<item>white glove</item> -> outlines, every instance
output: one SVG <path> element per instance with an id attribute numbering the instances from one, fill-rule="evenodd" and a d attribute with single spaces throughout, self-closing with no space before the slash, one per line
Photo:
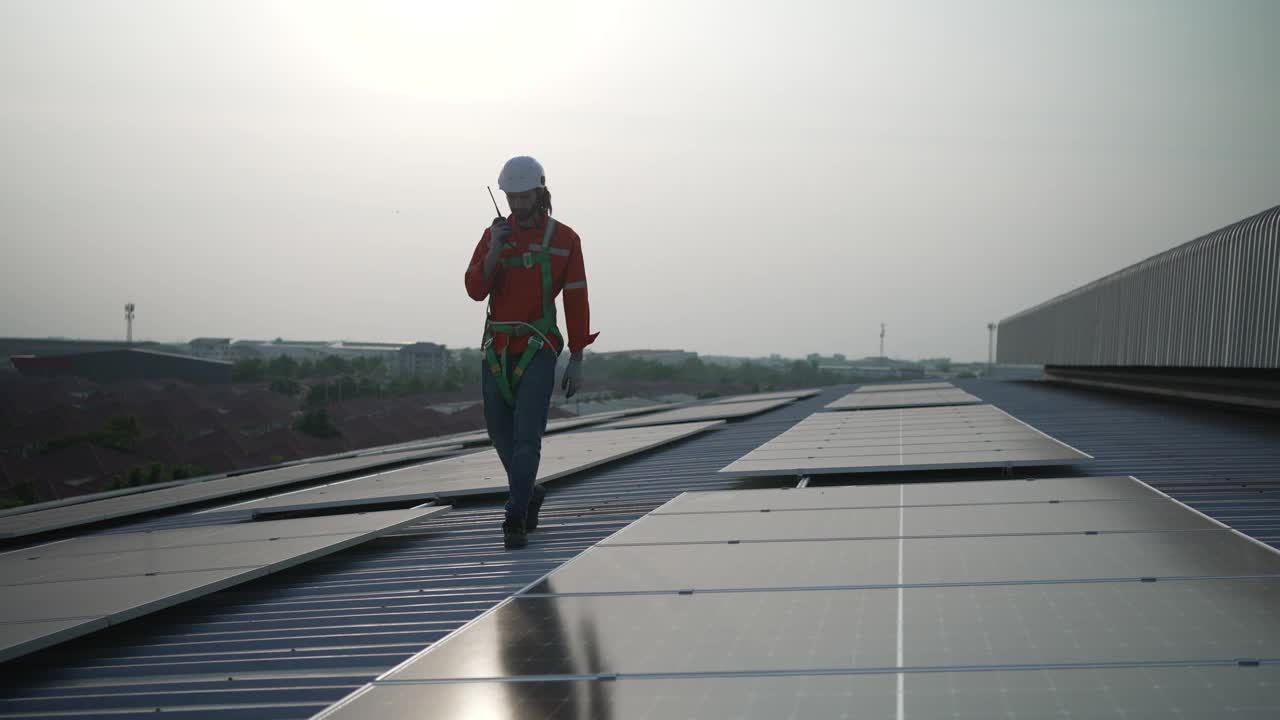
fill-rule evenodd
<path id="1" fill-rule="evenodd" d="M 571 398 L 581 388 L 582 382 L 582 356 L 571 356 L 570 360 L 563 375 L 562 382 L 562 388 L 565 392 L 566 398 Z"/>

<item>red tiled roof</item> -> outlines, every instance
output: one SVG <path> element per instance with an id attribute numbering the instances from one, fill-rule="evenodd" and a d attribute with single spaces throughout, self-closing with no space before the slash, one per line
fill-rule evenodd
<path id="1" fill-rule="evenodd" d="M 231 458 L 244 458 L 246 454 L 244 444 L 244 439 L 236 433 L 221 429 L 214 432 L 190 440 L 179 447 L 184 458 L 198 457 L 210 453 L 222 453 Z"/>
<path id="2" fill-rule="evenodd" d="M 142 439 L 133 447 L 132 454 L 147 461 L 154 461 L 169 464 L 181 464 L 182 452 L 178 444 L 173 441 L 170 437 L 157 434 Z"/>
<path id="3" fill-rule="evenodd" d="M 10 484 L 27 481 L 39 488 L 43 488 L 48 496 L 57 498 L 98 491 L 108 486 L 114 476 L 127 472 L 132 467 L 144 464 L 144 460 L 129 454 L 84 443 L 80 443 L 47 455 L 9 464 L 6 475 L 13 473 L 16 477 L 10 479 Z"/>
<path id="4" fill-rule="evenodd" d="M 366 416 L 345 421 L 335 424 L 338 430 L 352 448 L 365 448 L 398 442 L 398 438 L 390 437 L 383 427 L 376 420 Z"/>
<path id="5" fill-rule="evenodd" d="M 0 449 L 22 447 L 71 434 L 73 426 L 69 412 L 64 408 L 55 408 L 18 417 L 15 427 L 0 437 Z"/>

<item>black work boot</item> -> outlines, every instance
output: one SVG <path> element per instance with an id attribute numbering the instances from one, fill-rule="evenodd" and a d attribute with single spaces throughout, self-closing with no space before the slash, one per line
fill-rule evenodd
<path id="1" fill-rule="evenodd" d="M 539 513 L 546 495 L 546 489 L 539 485 L 535 485 L 532 490 L 531 498 L 528 506 L 525 524 L 528 532 L 533 532 L 537 528 L 539 521 Z"/>
<path id="2" fill-rule="evenodd" d="M 525 547 L 528 542 L 527 534 L 524 521 L 517 517 L 507 516 L 502 526 L 504 538 L 504 544 L 506 549 L 517 549 Z"/>

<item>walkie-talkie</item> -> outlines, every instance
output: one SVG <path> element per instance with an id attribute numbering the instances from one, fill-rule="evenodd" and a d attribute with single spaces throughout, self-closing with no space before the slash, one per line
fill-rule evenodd
<path id="1" fill-rule="evenodd" d="M 494 223 L 507 222 L 505 217 L 503 216 L 494 196 L 490 186 L 486 186 L 489 193 L 497 214 Z M 506 246 L 505 240 L 503 245 Z"/>
<path id="2" fill-rule="evenodd" d="M 496 211 L 496 216 L 495 221 L 506 219 L 502 214 L 499 207 L 493 194 L 490 186 L 486 186 Z"/>

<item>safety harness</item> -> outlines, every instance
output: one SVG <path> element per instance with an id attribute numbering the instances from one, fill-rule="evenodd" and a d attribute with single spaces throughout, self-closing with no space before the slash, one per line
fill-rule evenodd
<path id="1" fill-rule="evenodd" d="M 522 255 L 500 260 L 500 266 L 504 268 L 532 268 L 535 264 L 540 266 L 543 304 L 542 315 L 531 323 L 520 321 L 494 321 L 491 314 L 487 314 L 483 343 L 486 361 L 497 382 L 501 395 L 508 406 L 514 406 L 515 391 L 527 367 L 539 350 L 549 343 L 548 336 L 552 337 L 563 347 L 563 338 L 557 327 L 552 280 L 552 241 L 556 221 L 548 216 L 542 244 L 533 251 L 526 251 Z M 499 355 L 493 348 L 494 334 L 516 337 L 529 336 L 528 344 L 513 370 L 514 378 L 509 378 L 507 371 L 508 365 L 507 344 Z"/>

